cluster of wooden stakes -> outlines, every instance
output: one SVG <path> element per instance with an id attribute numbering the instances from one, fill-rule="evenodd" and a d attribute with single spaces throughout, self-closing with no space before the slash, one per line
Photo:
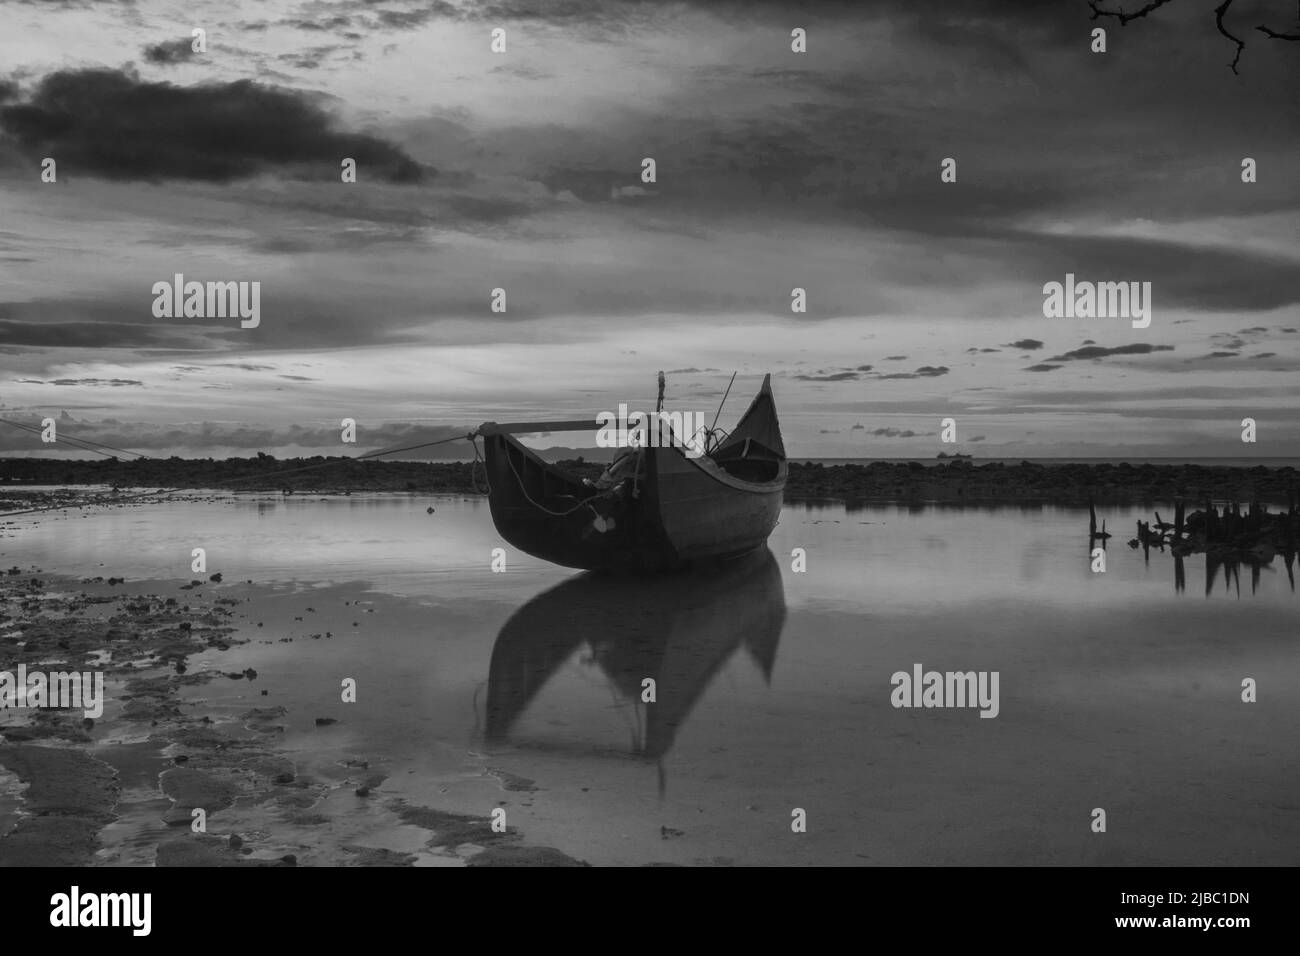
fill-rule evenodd
<path id="1" fill-rule="evenodd" d="M 1174 522 L 1164 521 L 1156 510 L 1154 522 L 1136 521 L 1136 537 L 1128 541 L 1129 548 L 1142 548 L 1148 561 L 1153 547 L 1163 552 L 1168 548 L 1176 563 L 1176 586 L 1183 588 L 1183 557 L 1199 553 L 1207 554 L 1206 589 L 1208 595 L 1219 567 L 1225 568 L 1225 581 L 1230 587 L 1235 577 L 1239 592 L 1239 564 L 1247 564 L 1252 570 L 1252 592 L 1257 587 L 1261 568 L 1269 566 L 1276 555 L 1282 554 L 1292 591 L 1295 587 L 1294 567 L 1300 530 L 1300 511 L 1297 507 L 1297 495 L 1292 491 L 1286 512 L 1270 512 L 1266 505 L 1254 500 L 1244 512 L 1236 501 L 1217 508 L 1212 501 L 1206 500 L 1202 509 L 1187 514 L 1184 500 L 1175 500 Z M 1090 544 L 1098 541 L 1103 548 L 1112 535 L 1107 532 L 1104 519 L 1098 532 L 1095 508 L 1090 502 Z"/>

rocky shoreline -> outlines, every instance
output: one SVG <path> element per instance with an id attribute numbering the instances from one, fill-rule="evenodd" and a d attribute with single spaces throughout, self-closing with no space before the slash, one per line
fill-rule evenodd
<path id="1" fill-rule="evenodd" d="M 829 465 L 791 461 L 785 495 L 788 500 L 827 498 L 846 500 L 1036 501 L 1066 504 L 1172 502 L 1175 498 L 1287 502 L 1300 486 L 1300 475 L 1294 467 L 1205 466 L 1193 464 L 1005 463 L 951 459 L 942 463 L 878 462 Z M 477 494 L 485 489 L 482 469 L 469 462 L 424 462 L 314 458 L 278 459 L 265 456 L 231 459 L 64 460 L 33 458 L 0 458 L 0 510 L 57 505 L 83 498 L 71 486 L 100 486 L 111 501 L 111 489 L 208 489 L 310 493 L 407 492 L 425 494 Z M 604 465 L 579 459 L 557 464 L 581 477 L 596 477 Z M 65 492 L 43 492 L 35 497 L 23 493 L 25 485 L 64 486 Z"/>
<path id="2" fill-rule="evenodd" d="M 153 865 L 161 866 L 415 865 L 419 856 L 378 846 L 343 844 L 327 859 L 317 841 L 292 835 L 329 825 L 331 818 L 317 811 L 330 796 L 369 802 L 377 816 L 427 831 L 427 851 L 470 866 L 583 865 L 555 849 L 527 845 L 514 827 L 494 833 L 488 818 L 413 805 L 386 789 L 382 760 L 352 758 L 331 775 L 306 773 L 274 745 L 285 724 L 286 709 L 269 699 L 232 717 L 185 698 L 184 690 L 215 681 L 257 681 L 257 671 L 194 666 L 195 655 L 225 652 L 256 639 L 269 644 L 275 637 L 240 618 L 259 598 L 253 582 L 222 584 L 219 577 L 183 585 L 97 577 L 79 580 L 45 574 L 40 569 L 11 567 L 0 576 L 0 670 L 93 671 L 104 675 L 108 704 L 99 720 L 84 716 L 82 710 L 16 707 L 0 711 L 0 763 L 21 785 L 8 788 L 20 809 L 0 826 L 0 866 L 91 865 L 120 862 L 105 854 L 105 830 L 123 817 L 151 820 Z M 195 810 L 202 809 L 206 828 L 196 832 L 193 823 Z M 250 818 L 275 826 L 239 826 Z M 329 640 L 329 632 L 308 637 Z"/>

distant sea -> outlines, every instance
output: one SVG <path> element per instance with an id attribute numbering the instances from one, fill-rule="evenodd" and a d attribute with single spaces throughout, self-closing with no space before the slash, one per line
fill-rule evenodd
<path id="1" fill-rule="evenodd" d="M 1111 464 L 1194 465 L 1210 467 L 1250 467 L 1263 466 L 1271 468 L 1292 467 L 1300 468 L 1300 456 L 1282 457 L 1241 457 L 1191 458 L 1134 456 L 1119 458 L 1102 457 L 1092 458 L 1083 457 L 1077 458 L 1058 457 L 1046 458 L 987 458 L 973 457 L 968 460 L 977 465 L 996 463 L 1015 465 L 1023 461 L 1045 465 L 1082 464 L 1091 465 Z M 957 460 L 953 458 L 803 458 L 792 456 L 791 461 L 830 465 L 856 464 L 865 465 L 875 462 L 902 463 L 917 461 L 924 465 L 936 465 Z"/>

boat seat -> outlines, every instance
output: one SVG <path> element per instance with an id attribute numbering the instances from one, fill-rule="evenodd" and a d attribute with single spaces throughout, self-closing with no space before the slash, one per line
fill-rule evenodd
<path id="1" fill-rule="evenodd" d="M 717 461 L 738 460 L 779 460 L 781 456 L 748 436 L 741 441 L 727 445 L 717 451 L 712 457 Z"/>

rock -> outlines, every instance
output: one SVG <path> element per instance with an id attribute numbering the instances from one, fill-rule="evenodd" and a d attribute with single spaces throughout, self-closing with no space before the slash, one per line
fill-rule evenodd
<path id="1" fill-rule="evenodd" d="M 163 772 L 159 778 L 162 791 L 173 800 L 172 807 L 163 814 L 163 821 L 172 826 L 187 826 L 192 822 L 192 809 L 201 808 L 209 815 L 233 805 L 236 787 L 226 780 L 202 771 L 178 767 Z"/>
<path id="2" fill-rule="evenodd" d="M 504 846 L 490 847 L 467 860 L 467 867 L 584 867 L 590 865 L 571 857 L 552 847 Z"/>

